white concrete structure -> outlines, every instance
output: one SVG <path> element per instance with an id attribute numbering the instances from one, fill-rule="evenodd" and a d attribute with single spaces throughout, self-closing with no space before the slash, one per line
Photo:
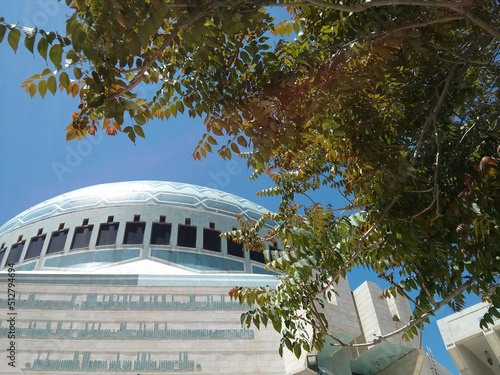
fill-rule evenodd
<path id="1" fill-rule="evenodd" d="M 454 362 L 459 370 L 461 375 L 491 375 L 500 374 L 500 320 L 495 320 L 494 325 L 484 329 L 480 329 L 480 320 L 490 307 L 488 303 L 480 303 L 475 305 L 441 319 L 437 323 L 447 349 Z"/>
<path id="2" fill-rule="evenodd" d="M 276 286 L 280 279 L 265 270 L 261 253 L 243 252 L 241 246 L 221 238 L 219 234 L 238 226 L 235 213 L 256 220 L 265 210 L 252 202 L 220 191 L 193 185 L 154 181 L 142 181 L 100 185 L 78 190 L 56 197 L 31 208 L 12 219 L 0 228 L 0 294 L 0 344 L 5 354 L 0 359 L 0 374 L 165 374 L 175 372 L 217 374 L 313 374 L 306 364 L 307 352 L 298 360 L 289 352 L 282 359 L 277 352 L 281 336 L 271 328 L 247 329 L 240 326 L 240 314 L 251 307 L 230 300 L 227 291 L 234 286 Z M 324 309 L 334 336 L 346 343 L 363 342 L 396 329 L 409 319 L 411 312 L 407 301 L 402 299 L 379 299 L 381 291 L 377 285 L 366 282 L 352 293 L 347 280 L 341 280 L 336 289 L 336 294 Z M 322 352 L 316 354 L 321 374 L 349 375 L 435 374 L 436 365 L 418 348 L 418 340 L 406 342 L 395 336 L 373 347 L 360 349 L 340 349 L 327 342 Z"/>

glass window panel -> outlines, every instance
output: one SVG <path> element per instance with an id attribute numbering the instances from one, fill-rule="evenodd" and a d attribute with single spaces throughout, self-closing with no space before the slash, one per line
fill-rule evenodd
<path id="1" fill-rule="evenodd" d="M 160 245 L 169 245 L 170 243 L 171 229 L 171 224 L 163 223 L 153 223 L 152 227 L 151 238 L 151 244 Z"/>
<path id="2" fill-rule="evenodd" d="M 227 238 L 227 251 L 229 255 L 238 256 L 236 257 L 244 258 L 243 244 L 234 242 L 232 238 Z"/>
<path id="3" fill-rule="evenodd" d="M 125 230 L 124 240 L 123 243 L 126 244 L 142 244 L 143 242 L 145 226 L 145 222 L 127 222 Z"/>
<path id="4" fill-rule="evenodd" d="M 47 235 L 41 235 L 43 236 L 32 237 L 27 250 L 24 260 L 33 259 L 31 258 L 39 257 L 41 253 L 44 243 L 46 236 Z"/>
<path id="5" fill-rule="evenodd" d="M 75 228 L 75 231 L 71 247 L 71 249 L 73 249 L 88 248 L 89 246 L 91 236 L 93 228 L 93 225 L 89 225 L 91 226 L 79 227 Z"/>
<path id="6" fill-rule="evenodd" d="M 63 251 L 68 233 L 68 229 L 66 229 L 66 230 L 54 232 L 52 234 L 47 251 L 47 254 L 49 254 Z"/>
<path id="7" fill-rule="evenodd" d="M 117 234 L 119 226 L 119 223 L 104 223 L 100 225 L 100 227 L 97 242 L 97 246 L 110 245 L 115 245 L 116 243 Z"/>
<path id="8" fill-rule="evenodd" d="M 178 227 L 178 231 L 177 246 L 196 248 L 196 237 L 197 227 L 195 226 L 179 224 Z"/>
<path id="9" fill-rule="evenodd" d="M 206 228 L 204 228 L 203 231 L 203 249 L 219 252 L 221 251 L 221 240 L 219 236 L 220 236 L 221 232 L 218 230 Z"/>
<path id="10" fill-rule="evenodd" d="M 265 263 L 265 261 L 263 252 L 250 251 L 250 259 L 254 261 L 255 261 L 266 264 Z"/>
<path id="11" fill-rule="evenodd" d="M 7 259 L 6 264 L 14 263 L 18 263 L 20 259 L 20 257 L 24 247 L 25 241 L 20 242 L 13 245 L 12 246 Z"/>

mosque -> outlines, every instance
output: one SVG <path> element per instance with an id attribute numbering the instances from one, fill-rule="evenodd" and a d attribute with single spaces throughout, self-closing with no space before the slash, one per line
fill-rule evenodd
<path id="1" fill-rule="evenodd" d="M 137 181 L 97 185 L 69 192 L 43 202 L 21 213 L 0 227 L 0 311 L 0 339 L 3 350 L 0 374 L 158 374 L 181 373 L 230 374 L 313 374 L 357 375 L 452 374 L 421 349 L 419 339 L 404 341 L 397 335 L 369 348 L 343 349 L 327 344 L 320 353 L 305 353 L 298 359 L 291 353 L 278 354 L 280 335 L 271 328 L 241 327 L 239 315 L 251 307 L 229 299 L 228 290 L 235 286 L 277 286 L 280 276 L 267 271 L 262 253 L 243 251 L 242 246 L 219 235 L 239 226 L 235 214 L 255 220 L 267 211 L 261 206 L 234 195 L 210 188 L 181 183 L 154 181 Z M 409 321 L 411 311 L 408 302 L 402 298 L 380 299 L 381 288 L 367 281 L 352 292 L 345 278 L 340 282 L 332 299 L 327 301 L 324 312 L 329 320 L 332 334 L 345 342 L 358 343 L 393 331 Z"/>

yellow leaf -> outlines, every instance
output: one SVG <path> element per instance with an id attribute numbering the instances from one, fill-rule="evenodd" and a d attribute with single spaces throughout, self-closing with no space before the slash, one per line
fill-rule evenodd
<path id="1" fill-rule="evenodd" d="M 237 154 L 241 153 L 240 152 L 239 148 L 238 147 L 235 143 L 231 143 L 231 149 Z"/>
<path id="2" fill-rule="evenodd" d="M 72 87 L 71 92 L 73 97 L 76 97 L 77 93 L 78 95 L 79 90 L 79 86 L 78 84 L 74 84 Z"/>
<path id="3" fill-rule="evenodd" d="M 29 87 L 29 93 L 32 98 L 36 92 L 37 88 L 36 84 L 32 83 Z"/>
<path id="4" fill-rule="evenodd" d="M 209 137 L 207 139 L 209 143 L 213 145 L 217 145 L 217 141 L 211 136 L 207 136 Z"/>
<path id="5" fill-rule="evenodd" d="M 214 127 L 211 129 L 213 134 L 217 136 L 222 136 L 223 134 L 221 130 L 218 128 Z"/>
<path id="6" fill-rule="evenodd" d="M 112 121 L 108 118 L 105 118 L 103 122 L 103 124 L 102 129 L 104 130 L 110 126 L 111 122 Z"/>
<path id="7" fill-rule="evenodd" d="M 66 135 L 66 141 L 70 141 L 74 139 L 76 136 L 77 135 L 75 130 L 69 130 Z"/>

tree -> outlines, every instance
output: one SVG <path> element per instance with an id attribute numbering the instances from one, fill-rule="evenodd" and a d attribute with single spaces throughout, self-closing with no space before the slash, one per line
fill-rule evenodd
<path id="1" fill-rule="evenodd" d="M 437 309 L 447 304 L 458 310 L 464 305 L 462 293 L 469 290 L 493 304 L 480 323 L 483 327 L 500 316 L 500 290 L 498 286 L 500 266 L 499 173 L 500 134 L 498 130 L 499 106 L 499 1 L 406 0 L 342 1 L 306 0 L 302 2 L 237 0 L 186 2 L 158 0 L 126 1 L 66 0 L 74 13 L 67 19 L 67 36 L 3 23 L 0 27 L 0 41 L 8 31 L 7 41 L 16 51 L 23 31 L 25 47 L 51 61 L 56 71 L 48 69 L 22 83 L 29 94 L 55 92 L 58 86 L 81 101 L 67 130 L 67 139 L 80 138 L 99 131 L 127 133 L 132 140 L 145 134 L 142 127 L 153 118 L 167 119 L 185 111 L 192 117 L 204 116 L 207 129 L 193 155 L 198 160 L 215 150 L 223 158 L 241 155 L 255 171 L 254 177 L 267 173 L 276 185 L 260 194 L 281 196 L 280 210 L 254 223 L 241 221 L 241 229 L 230 234 L 251 249 L 263 251 L 271 268 L 283 273 L 278 288 L 232 289 L 231 295 L 256 307 L 241 317 L 245 324 L 270 322 L 282 335 L 282 345 L 299 355 L 302 350 L 321 349 L 326 336 L 332 336 L 320 307 L 340 277 L 357 265 L 372 269 L 393 286 L 384 293 L 404 295 L 416 305 L 412 321 L 404 328 L 411 337 Z M 296 197 L 321 188 L 339 190 L 350 203 L 345 207 L 331 207 L 312 200 L 310 205 L 296 204 Z M 153 98 L 137 98 L 133 89 L 142 82 L 158 88 Z M 286 5 L 290 18 L 275 25 L 268 8 Z M 259 234 L 265 220 L 274 222 L 274 230 L 265 235 Z M 281 243 L 283 250 L 266 250 L 267 242 Z M 308 337 L 306 328 L 313 326 L 313 335 Z M 341 347 L 350 345 L 332 337 Z"/>

